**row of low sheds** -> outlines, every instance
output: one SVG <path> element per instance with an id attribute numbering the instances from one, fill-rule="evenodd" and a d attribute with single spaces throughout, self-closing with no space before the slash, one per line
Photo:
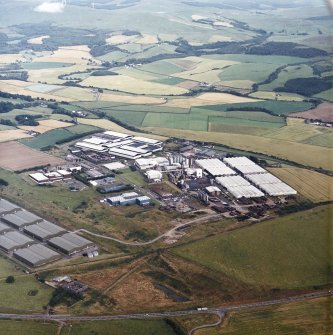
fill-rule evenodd
<path id="1" fill-rule="evenodd" d="M 140 158 L 149 156 L 158 151 L 162 151 L 162 142 L 152 139 L 144 137 L 136 136 L 111 131 L 107 131 L 83 140 L 76 143 L 75 146 L 83 150 L 89 150 L 102 153 L 103 152 L 108 152 L 112 156 L 135 160 Z"/>
<path id="2" fill-rule="evenodd" d="M 262 197 L 266 194 L 270 196 L 279 196 L 296 195 L 298 192 L 267 171 L 246 157 L 232 157 L 230 158 L 224 158 L 222 163 L 218 158 L 197 160 L 196 164 L 208 173 L 210 176 L 215 178 L 215 181 L 223 187 L 237 199 L 244 198 L 251 198 Z"/>
<path id="3" fill-rule="evenodd" d="M 8 253 L 12 253 L 14 257 L 31 267 L 37 267 L 61 259 L 63 255 L 71 256 L 80 253 L 82 253 L 91 248 L 96 248 L 94 243 L 74 233 L 66 231 L 64 228 L 45 220 L 34 214 L 21 208 L 18 206 L 4 199 L 0 198 L 0 249 Z"/>

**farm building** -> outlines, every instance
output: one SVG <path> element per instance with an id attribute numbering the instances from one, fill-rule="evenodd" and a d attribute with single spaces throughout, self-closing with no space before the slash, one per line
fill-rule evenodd
<path id="1" fill-rule="evenodd" d="M 20 229 L 26 226 L 42 221 L 42 218 L 28 211 L 24 210 L 21 210 L 14 213 L 5 215 L 1 218 L 2 221 L 12 226 L 17 229 Z"/>
<path id="2" fill-rule="evenodd" d="M 7 232 L 7 233 L 0 236 L 0 248 L 6 252 L 10 252 L 18 249 L 27 247 L 33 244 L 34 242 L 35 241 L 19 232 L 15 231 L 11 231 L 13 232 Z"/>
<path id="3" fill-rule="evenodd" d="M 36 182 L 39 184 L 43 184 L 48 183 L 50 182 L 49 178 L 44 175 L 43 173 L 39 172 L 35 173 L 29 174 L 30 178 L 31 178 Z"/>
<path id="4" fill-rule="evenodd" d="M 66 233 L 66 230 L 50 222 L 44 220 L 40 222 L 35 224 L 24 227 L 24 232 L 34 238 L 44 241 L 49 239 L 63 234 Z"/>
<path id="5" fill-rule="evenodd" d="M 234 171 L 226 165 L 220 160 L 216 158 L 211 158 L 213 159 L 202 159 L 196 160 L 196 164 L 201 168 L 207 172 L 212 176 L 214 177 L 221 176 L 227 176 L 236 175 L 236 172 Z"/>
<path id="6" fill-rule="evenodd" d="M 12 213 L 18 210 L 21 208 L 12 203 L 2 198 L 0 198 L 0 216 L 5 214 Z"/>
<path id="7" fill-rule="evenodd" d="M 36 267 L 44 265 L 57 260 L 61 259 L 62 256 L 60 254 L 45 246 L 40 244 L 35 244 L 25 248 L 14 251 L 13 255 L 17 259 L 31 267 Z"/>
<path id="8" fill-rule="evenodd" d="M 96 246 L 95 245 L 94 243 L 74 233 L 67 233 L 59 237 L 57 237 L 51 238 L 48 242 L 49 245 L 54 248 L 67 255 L 73 255 L 75 254 L 84 252 L 85 250 Z"/>
<path id="9" fill-rule="evenodd" d="M 3 234 L 7 233 L 8 232 L 13 230 L 12 228 L 8 226 L 3 223 L 0 222 L 0 235 Z"/>

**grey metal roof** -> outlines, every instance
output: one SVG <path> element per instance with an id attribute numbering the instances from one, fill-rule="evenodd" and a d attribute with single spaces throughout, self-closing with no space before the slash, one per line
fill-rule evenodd
<path id="1" fill-rule="evenodd" d="M 66 230 L 61 227 L 54 224 L 50 222 L 44 220 L 40 222 L 32 225 L 26 226 L 24 229 L 24 231 L 42 239 L 46 239 L 66 232 Z"/>
<path id="2" fill-rule="evenodd" d="M 60 254 L 45 246 L 40 244 L 35 244 L 31 246 L 23 249 L 20 249 L 14 252 L 14 256 L 25 262 L 29 264 L 29 265 L 36 266 L 47 263 L 54 260 L 61 258 Z"/>
<path id="3" fill-rule="evenodd" d="M 9 250 L 26 246 L 27 245 L 34 243 L 34 240 L 16 231 L 12 231 L 0 236 L 0 247 L 6 250 Z"/>
<path id="4" fill-rule="evenodd" d="M 8 213 L 9 212 L 20 209 L 18 206 L 2 198 L 0 198 L 0 214 Z"/>
<path id="5" fill-rule="evenodd" d="M 0 234 L 3 234 L 4 233 L 12 230 L 13 229 L 3 223 L 0 222 Z"/>
<path id="6" fill-rule="evenodd" d="M 74 233 L 68 233 L 66 234 L 65 234 L 60 237 L 55 237 L 49 240 L 49 244 L 53 246 L 57 247 L 69 253 L 71 253 L 77 250 L 83 249 L 92 245 L 94 243 Z"/>
<path id="7" fill-rule="evenodd" d="M 35 223 L 42 220 L 40 217 L 28 211 L 24 210 L 21 210 L 14 213 L 4 215 L 2 219 L 6 222 L 18 228 L 22 227 L 26 225 Z"/>

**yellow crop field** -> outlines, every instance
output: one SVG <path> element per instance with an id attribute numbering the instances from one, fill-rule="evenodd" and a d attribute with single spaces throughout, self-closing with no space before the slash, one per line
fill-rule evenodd
<path id="1" fill-rule="evenodd" d="M 63 97 L 59 97 L 55 95 L 51 94 L 42 93 L 36 92 L 34 92 L 26 88 L 28 86 L 32 84 L 33 83 L 20 81 L 10 80 L 0 80 L 0 91 L 7 92 L 13 94 L 17 94 L 28 95 L 34 98 L 54 99 L 58 101 L 65 101 L 69 102 L 74 100 L 69 98 Z M 25 85 L 26 87 L 22 86 Z"/>
<path id="2" fill-rule="evenodd" d="M 6 64 L 15 63 L 17 61 L 21 61 L 25 59 L 24 55 L 20 54 L 1 54 L 0 57 L 0 64 Z"/>
<path id="3" fill-rule="evenodd" d="M 44 35 L 42 36 L 29 39 L 28 40 L 27 42 L 30 44 L 40 45 L 43 44 L 43 40 L 48 38 L 51 36 L 47 35 Z"/>
<path id="4" fill-rule="evenodd" d="M 96 94 L 91 91 L 93 90 L 88 88 L 72 87 L 65 87 L 65 88 L 58 90 L 52 93 L 60 99 L 69 99 L 72 101 L 95 101 L 96 99 Z"/>
<path id="5" fill-rule="evenodd" d="M 333 149 L 300 143 L 292 142 L 284 140 L 267 138 L 253 135 L 225 133 L 209 132 L 200 131 L 182 130 L 181 133 L 177 129 L 159 128 L 147 127 L 146 130 L 162 135 L 179 137 L 192 140 L 207 141 L 226 145 L 231 147 L 249 151 L 261 153 L 300 163 L 304 165 L 316 167 L 321 167 L 328 170 L 333 170 Z"/>
<path id="6" fill-rule="evenodd" d="M 6 142 L 24 138 L 28 138 L 32 136 L 30 135 L 28 135 L 24 130 L 18 129 L 13 129 L 9 130 L 1 130 L 0 133 L 0 142 Z"/>
<path id="7" fill-rule="evenodd" d="M 53 129 L 69 127 L 73 125 L 70 123 L 69 123 L 51 119 L 47 119 L 49 120 L 40 120 L 38 126 L 20 126 L 17 128 L 27 131 L 35 131 L 40 133 L 44 133 Z"/>
<path id="8" fill-rule="evenodd" d="M 108 38 L 106 39 L 106 43 L 110 44 L 111 45 L 115 45 L 131 43 L 135 42 L 138 38 L 138 35 L 134 35 L 128 36 L 120 34 L 116 34 L 118 35 L 112 35 Z"/>
<path id="9" fill-rule="evenodd" d="M 302 195 L 308 199 L 316 203 L 320 202 L 329 201 L 333 201 L 333 177 L 313 171 L 300 168 L 292 167 L 285 167 L 281 168 L 270 168 L 269 171 L 271 172 L 289 185 L 295 189 Z"/>
<path id="10" fill-rule="evenodd" d="M 108 89 L 137 94 L 167 95 L 172 95 L 170 94 L 179 95 L 184 94 L 188 92 L 188 90 L 179 87 L 150 82 L 134 78 L 129 76 L 123 75 L 116 76 L 90 77 L 82 81 L 81 85 Z"/>
<path id="11" fill-rule="evenodd" d="M 104 119 L 86 119 L 80 118 L 78 119 L 79 123 L 99 127 L 103 129 L 119 132 L 125 133 L 131 135 L 138 136 L 142 136 L 154 139 L 159 140 L 165 141 L 168 137 L 167 136 L 163 136 L 152 134 L 147 134 L 131 131 L 126 129 L 111 121 Z"/>
<path id="12" fill-rule="evenodd" d="M 258 101 L 258 99 L 249 98 L 237 96 L 226 93 L 203 93 L 203 94 L 193 97 L 176 99 L 172 99 L 168 100 L 165 106 L 169 107 L 190 108 L 194 106 L 215 105 L 220 104 L 241 103 Z"/>

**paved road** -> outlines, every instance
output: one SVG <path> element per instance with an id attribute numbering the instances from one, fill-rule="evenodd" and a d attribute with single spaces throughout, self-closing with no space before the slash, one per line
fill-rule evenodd
<path id="1" fill-rule="evenodd" d="M 198 326 L 192 329 L 188 332 L 188 335 L 192 335 L 198 330 L 208 328 L 219 326 L 223 321 L 225 314 L 226 313 L 221 313 L 217 316 L 219 316 L 219 318 L 217 322 L 209 324 L 205 324 L 200 326 Z"/>
<path id="2" fill-rule="evenodd" d="M 156 312 L 148 313 L 126 314 L 112 315 L 90 316 L 60 315 L 38 314 L 18 314 L 0 313 L 0 319 L 33 319 L 38 320 L 71 321 L 90 321 L 105 320 L 128 319 L 140 319 L 159 318 L 181 316 L 188 315 L 211 314 L 215 314 L 221 317 L 227 312 L 230 311 L 276 305 L 302 301 L 322 297 L 333 296 L 333 290 L 328 292 L 312 293 L 293 297 L 245 304 L 225 306 L 214 308 L 209 308 L 205 311 L 191 310 L 186 310 L 170 312 Z"/>
<path id="3" fill-rule="evenodd" d="M 169 237 L 173 235 L 178 230 L 182 228 L 197 222 L 210 220 L 215 218 L 219 218 L 222 216 L 219 214 L 213 214 L 191 220 L 184 223 L 181 223 L 164 233 L 149 241 L 145 242 L 131 242 L 120 240 L 116 238 L 90 232 L 89 230 L 83 229 L 79 229 L 74 232 L 83 232 L 91 235 L 97 237 L 105 239 L 111 240 L 118 243 L 131 246 L 143 246 L 152 244 L 166 237 Z"/>

